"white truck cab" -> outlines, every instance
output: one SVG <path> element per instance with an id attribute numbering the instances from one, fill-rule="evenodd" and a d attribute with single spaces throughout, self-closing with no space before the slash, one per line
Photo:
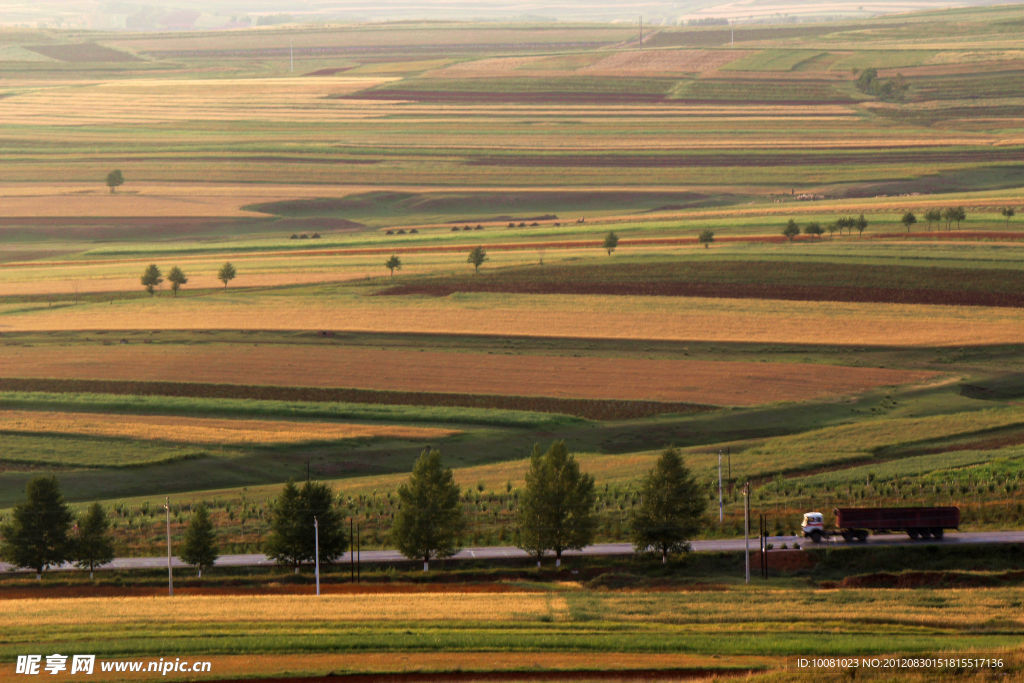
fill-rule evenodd
<path id="1" fill-rule="evenodd" d="M 824 527 L 823 514 L 819 512 L 808 512 L 804 514 L 802 522 L 802 530 L 804 537 L 808 537 L 815 543 L 820 542 L 823 537 L 827 537 L 828 533 Z"/>

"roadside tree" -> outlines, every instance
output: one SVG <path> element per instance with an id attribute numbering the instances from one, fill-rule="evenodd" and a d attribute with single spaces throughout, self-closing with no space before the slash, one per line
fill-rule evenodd
<path id="1" fill-rule="evenodd" d="M 853 225 L 857 230 L 860 237 L 866 228 L 869 224 L 865 217 L 863 213 L 861 213 L 858 218 L 853 220 Z"/>
<path id="2" fill-rule="evenodd" d="M 907 232 L 910 232 L 911 226 L 917 223 L 917 219 L 914 213 L 908 211 L 902 216 L 901 221 L 905 228 Z"/>
<path id="3" fill-rule="evenodd" d="M 314 560 L 316 551 L 316 536 L 319 535 L 319 548 L 321 561 L 331 563 L 347 549 L 348 542 L 343 529 L 343 515 L 329 486 L 316 482 L 306 482 L 301 490 L 289 481 L 271 507 L 271 530 L 265 546 L 266 555 L 280 564 L 293 566 L 296 574 L 302 564 Z M 318 528 L 314 529 L 314 518 Z"/>
<path id="4" fill-rule="evenodd" d="M 201 577 L 203 570 L 212 567 L 218 556 L 215 532 L 207 509 L 204 504 L 200 504 L 194 511 L 185 534 L 184 541 L 180 554 L 182 561 L 197 568 L 197 577 Z"/>
<path id="5" fill-rule="evenodd" d="M 26 487 L 26 501 L 13 508 L 10 521 L 0 527 L 3 540 L 0 544 L 0 557 L 12 565 L 34 569 L 39 580 L 44 569 L 73 559 L 73 542 L 69 535 L 73 517 L 61 494 L 56 478 L 51 476 L 35 478 L 29 481 Z"/>
<path id="6" fill-rule="evenodd" d="M 408 481 L 398 487 L 399 508 L 395 515 L 392 530 L 392 539 L 402 554 L 410 559 L 423 559 L 423 572 L 428 572 L 430 559 L 448 557 L 458 552 L 465 523 L 460 498 L 460 490 L 454 479 L 452 470 L 443 466 L 440 451 L 428 448 L 423 450 L 416 462 Z"/>
<path id="7" fill-rule="evenodd" d="M 1008 225 L 1011 218 L 1015 216 L 1015 207 L 1004 207 L 1000 209 L 1001 216 L 1004 216 L 1006 223 L 1006 227 L 1008 230 Z"/>
<path id="8" fill-rule="evenodd" d="M 790 219 L 786 225 L 782 233 L 787 239 L 788 241 L 792 242 L 796 236 L 800 234 L 800 230 L 799 226 L 794 219 Z"/>
<path id="9" fill-rule="evenodd" d="M 808 235 L 813 238 L 820 238 L 824 231 L 820 223 L 816 222 L 812 222 L 804 227 L 804 234 Z"/>
<path id="10" fill-rule="evenodd" d="M 534 447 L 518 512 L 519 542 L 518 546 L 534 556 L 539 564 L 545 550 L 555 551 L 556 566 L 560 566 L 562 553 L 568 549 L 581 549 L 592 541 L 596 527 L 594 508 L 596 497 L 593 477 L 580 472 L 578 462 L 569 454 L 563 440 L 552 444 L 546 452 L 542 452 L 539 445 Z"/>
<path id="11" fill-rule="evenodd" d="M 166 279 L 171 283 L 171 288 L 175 297 L 176 297 L 178 291 L 182 285 L 187 283 L 188 279 L 179 267 L 176 266 L 171 269 Z"/>
<path id="12" fill-rule="evenodd" d="M 154 264 L 150 264 L 144 272 L 141 278 L 141 283 L 149 294 L 153 296 L 156 288 L 162 283 L 163 279 L 160 269 Z"/>
<path id="13" fill-rule="evenodd" d="M 90 571 L 90 579 L 94 578 L 94 569 L 98 566 L 111 562 L 114 558 L 113 540 L 110 531 L 110 522 L 102 506 L 98 503 L 94 503 L 79 520 L 77 526 L 77 535 L 73 541 L 73 558 L 77 566 Z"/>
<path id="14" fill-rule="evenodd" d="M 689 540 L 700 531 L 702 519 L 708 500 L 706 495 L 684 463 L 678 451 L 671 447 L 664 452 L 643 480 L 640 491 L 641 501 L 633 515 L 632 524 L 632 541 L 637 552 L 645 552 L 652 549 L 661 553 L 662 563 L 666 563 L 669 553 L 688 552 L 690 547 Z"/>
<path id="15" fill-rule="evenodd" d="M 925 219 L 928 224 L 928 229 L 931 230 L 933 223 L 939 223 L 942 219 L 942 211 L 938 209 L 931 209 L 925 212 Z"/>

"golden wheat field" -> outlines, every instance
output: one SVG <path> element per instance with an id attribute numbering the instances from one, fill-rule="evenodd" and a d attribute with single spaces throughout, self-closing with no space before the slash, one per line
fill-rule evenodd
<path id="1" fill-rule="evenodd" d="M 308 297 L 299 302 L 287 297 L 237 297 L 230 294 L 200 300 L 167 298 L 84 305 L 61 309 L 9 312 L 0 323 L 0 332 L 75 330 L 187 330 L 220 329 L 316 330 L 510 335 L 626 339 L 692 340 L 836 344 L 842 345 L 943 346 L 1024 342 L 1024 312 L 1018 309 L 950 306 L 623 296 L 601 296 L 456 294 L 446 298 L 394 297 L 331 299 Z"/>
<path id="2" fill-rule="evenodd" d="M 455 615 L 464 620 L 500 622 L 544 617 L 562 620 L 568 616 L 568 606 L 563 596 L 532 592 L 472 594 L 454 593 L 394 593 L 330 594 L 314 599 L 307 595 L 221 596 L 181 595 L 173 597 L 122 597 L 31 599 L 7 600 L 3 602 L 10 626 L 44 627 L 75 623 L 132 625 L 137 624 L 155 625 L 188 622 L 307 622 L 424 621 L 443 620 Z"/>
<path id="3" fill-rule="evenodd" d="M 298 354 L 286 347 L 269 345 L 249 346 L 210 345 L 194 346 L 150 345 L 74 346 L 72 351 L 60 346 L 6 348 L 7 376 L 142 381 L 190 381 L 211 383 L 360 388 L 382 390 L 636 400 L 747 405 L 856 393 L 874 387 L 922 382 L 936 377 L 938 373 L 794 363 L 774 364 L 743 362 L 624 358 L 596 358 L 549 355 L 504 355 L 405 349 L 397 350 L 356 347 L 308 347 Z"/>
<path id="4" fill-rule="evenodd" d="M 367 425 L 324 422 L 308 422 L 265 420 L 199 418 L 34 411 L 0 410 L 0 431 L 57 434 L 70 434 L 190 443 L 249 444 L 280 444 L 323 440 L 327 441 L 363 438 L 439 439 L 459 432 L 448 429 L 391 425 Z"/>

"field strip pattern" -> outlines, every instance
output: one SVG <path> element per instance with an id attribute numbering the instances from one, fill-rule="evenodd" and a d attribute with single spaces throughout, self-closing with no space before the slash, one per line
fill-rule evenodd
<path id="1" fill-rule="evenodd" d="M 774 364 L 748 362 L 659 359 L 574 357 L 546 355 L 506 355 L 337 347 L 304 347 L 300 349 L 271 345 L 236 347 L 224 345 L 145 345 L 79 346 L 71 354 L 66 347 L 18 347 L 6 349 L 6 377 L 77 379 L 323 387 L 345 387 L 386 390 L 698 403 L 721 405 L 751 405 L 780 401 L 804 400 L 826 395 L 854 393 L 878 386 L 924 382 L 937 376 L 932 372 L 790 363 Z"/>
<path id="2" fill-rule="evenodd" d="M 325 422 L 237 419 L 196 418 L 169 416 L 144 416 L 72 412 L 0 410 L 0 432 L 67 434 L 191 443 L 240 444 L 279 444 L 364 438 L 439 439 L 459 432 L 447 429 L 390 425 L 368 425 Z"/>
<path id="3" fill-rule="evenodd" d="M 281 297 L 210 296 L 199 299 L 132 300 L 115 306 L 104 304 L 8 312 L 0 320 L 0 332 L 39 331 L 197 330 L 324 330 L 361 332 L 455 334 L 610 339 L 640 339 L 686 341 L 761 342 L 896 346 L 953 346 L 1024 343 L 1024 313 L 1021 309 L 924 305 L 677 297 L 461 294 L 443 298 L 395 297 L 360 298 L 343 302 L 308 297 L 300 302 Z"/>

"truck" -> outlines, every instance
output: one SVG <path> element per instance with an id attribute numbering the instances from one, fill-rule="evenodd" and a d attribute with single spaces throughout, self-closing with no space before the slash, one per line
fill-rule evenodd
<path id="1" fill-rule="evenodd" d="M 834 508 L 835 530 L 825 527 L 823 514 L 819 512 L 808 512 L 804 514 L 802 524 L 803 536 L 816 543 L 835 535 L 841 535 L 845 541 L 865 541 L 870 533 L 906 532 L 911 539 L 942 539 L 945 529 L 958 529 L 960 521 L 960 512 L 958 507 L 943 507 L 844 508 Z"/>

